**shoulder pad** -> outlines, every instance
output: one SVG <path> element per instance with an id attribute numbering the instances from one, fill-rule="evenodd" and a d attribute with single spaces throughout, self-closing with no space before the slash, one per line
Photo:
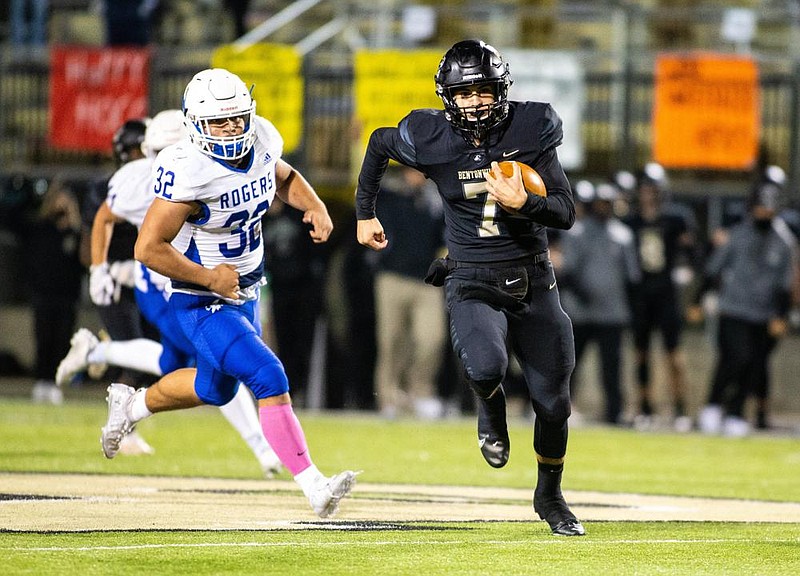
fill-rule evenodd
<path id="1" fill-rule="evenodd" d="M 400 121 L 398 127 L 403 143 L 408 146 L 408 150 L 413 150 L 412 158 L 423 157 L 427 160 L 432 160 L 446 153 L 449 147 L 447 143 L 454 138 L 459 138 L 450 124 L 444 116 L 444 111 L 435 109 L 418 109 L 413 111 Z"/>
<path id="2" fill-rule="evenodd" d="M 201 152 L 193 145 L 187 141 L 181 141 L 163 149 L 157 156 L 153 165 L 153 178 L 158 178 L 162 172 L 171 172 L 173 175 L 172 179 L 173 187 L 176 191 L 185 191 L 202 186 L 215 178 L 218 174 L 219 167 L 216 162 Z M 183 199 L 183 194 L 179 192 L 178 196 Z"/>
<path id="3" fill-rule="evenodd" d="M 541 150 L 545 150 L 558 146 L 562 143 L 563 137 L 562 120 L 550 104 L 538 103 L 534 103 L 541 106 L 541 114 L 537 123 Z"/>
<path id="4" fill-rule="evenodd" d="M 284 142 L 283 138 L 277 129 L 270 121 L 265 118 L 257 115 L 255 119 L 257 137 L 257 141 L 266 148 L 268 153 L 275 158 L 281 157 L 283 153 Z"/>

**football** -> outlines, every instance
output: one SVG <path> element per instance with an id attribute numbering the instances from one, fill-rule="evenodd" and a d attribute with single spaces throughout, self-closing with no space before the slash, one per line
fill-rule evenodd
<path id="1" fill-rule="evenodd" d="M 511 161 L 501 161 L 498 164 L 503 174 L 508 177 L 513 176 L 513 164 L 517 163 L 520 169 L 525 189 L 529 192 L 543 197 L 547 197 L 547 191 L 545 185 L 540 176 L 533 168 L 521 162 Z"/>

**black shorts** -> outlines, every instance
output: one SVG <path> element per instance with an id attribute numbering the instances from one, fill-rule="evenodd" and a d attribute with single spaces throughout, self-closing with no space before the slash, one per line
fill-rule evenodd
<path id="1" fill-rule="evenodd" d="M 664 348 L 672 353 L 679 346 L 683 325 L 682 315 L 678 302 L 678 296 L 675 289 L 671 288 L 667 290 L 657 291 L 643 291 L 636 295 L 634 302 L 633 319 L 633 328 L 635 345 L 638 350 L 649 350 L 651 333 L 657 329 L 661 332 Z"/>

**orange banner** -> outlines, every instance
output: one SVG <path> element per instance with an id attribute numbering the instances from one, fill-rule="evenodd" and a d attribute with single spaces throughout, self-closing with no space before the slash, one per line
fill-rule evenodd
<path id="1" fill-rule="evenodd" d="M 50 96 L 49 115 L 49 141 L 54 148 L 79 151 L 111 152 L 111 140 L 114 133 L 126 120 L 146 116 L 148 108 L 149 72 L 150 53 L 148 49 L 119 49 L 57 46 L 51 50 Z"/>
<path id="2" fill-rule="evenodd" d="M 726 169 L 746 170 L 752 167 L 757 157 L 760 133 L 760 96 L 757 65 L 752 59 L 733 55 L 714 54 L 660 55 L 656 63 L 655 96 L 653 115 L 653 143 L 654 159 L 668 168 Z"/>

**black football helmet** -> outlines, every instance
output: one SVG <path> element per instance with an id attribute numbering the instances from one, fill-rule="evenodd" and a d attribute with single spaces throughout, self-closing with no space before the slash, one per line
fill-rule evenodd
<path id="1" fill-rule="evenodd" d="M 117 129 L 112 138 L 112 144 L 114 159 L 118 166 L 126 163 L 131 160 L 130 154 L 133 149 L 141 149 L 141 145 L 144 140 L 147 124 L 147 119 L 130 119 Z"/>
<path id="2" fill-rule="evenodd" d="M 480 40 L 466 40 L 454 44 L 443 56 L 435 76 L 436 92 L 443 101 L 446 119 L 469 139 L 483 140 L 489 130 L 498 125 L 507 117 L 509 109 L 507 96 L 509 87 L 512 83 L 508 66 L 496 49 Z M 478 84 L 490 84 L 494 92 L 494 103 L 486 107 L 460 108 L 456 105 L 454 98 L 455 89 Z"/>

